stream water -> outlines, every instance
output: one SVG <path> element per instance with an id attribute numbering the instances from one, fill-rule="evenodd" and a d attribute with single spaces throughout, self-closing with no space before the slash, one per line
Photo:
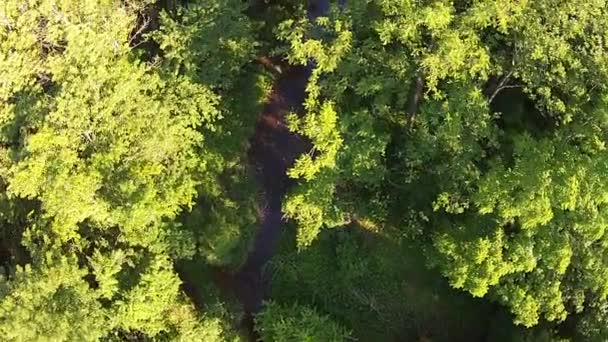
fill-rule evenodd
<path id="1" fill-rule="evenodd" d="M 250 163 L 255 167 L 257 180 L 262 190 L 260 201 L 260 226 L 256 234 L 253 246 L 242 268 L 228 279 L 230 289 L 242 304 L 245 314 L 244 322 L 252 340 L 256 340 L 253 327 L 253 316 L 262 309 L 264 300 L 269 297 L 269 284 L 263 268 L 276 252 L 284 224 L 282 209 L 282 201 L 288 189 L 294 182 L 285 174 L 298 156 L 311 148 L 309 144 L 301 137 L 289 131 L 285 123 L 285 115 L 290 112 L 302 112 L 302 105 L 305 98 L 305 88 L 313 67 L 312 63 L 306 66 L 283 66 L 283 71 L 278 78 L 271 94 L 259 118 L 249 152 Z M 310 0 L 307 8 L 310 21 L 327 12 L 329 5 L 328 0 Z"/>

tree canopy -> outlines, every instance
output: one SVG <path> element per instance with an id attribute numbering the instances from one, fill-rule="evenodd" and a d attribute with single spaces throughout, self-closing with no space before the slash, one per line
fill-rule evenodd
<path id="1" fill-rule="evenodd" d="M 150 340 L 207 341 L 246 340 L 240 319 L 254 316 L 254 331 L 263 341 L 426 340 L 469 339 L 606 341 L 608 314 L 608 151 L 608 3 L 604 0 L 442 0 L 252 1 L 230 0 L 5 0 L 0 6 L 0 336 L 7 341 L 87 341 Z M 263 161 L 251 151 L 268 140 L 279 146 L 280 161 Z M 259 246 L 272 246 L 280 240 L 269 265 L 251 265 Z M 246 312 L 246 296 L 267 299 L 260 312 Z M 289 190 L 284 197 L 268 187 L 274 181 Z M 291 164 L 292 151 L 304 148 Z"/>
<path id="2" fill-rule="evenodd" d="M 203 223 L 185 229 L 178 216 L 202 198 L 217 208 L 216 220 L 231 200 L 224 198 L 217 180 L 236 158 L 217 147 L 217 132 L 229 133 L 231 126 L 222 124 L 233 110 L 223 98 L 240 78 L 252 78 L 237 67 L 248 62 L 255 46 L 244 25 L 235 32 L 221 30 L 209 33 L 214 41 L 225 40 L 224 54 L 215 52 L 209 63 L 218 63 L 220 57 L 227 66 L 215 75 L 200 76 L 190 60 L 204 60 L 208 45 L 201 46 L 199 31 L 209 32 L 191 17 L 204 14 L 207 26 L 222 25 L 221 20 L 237 20 L 224 15 L 239 8 L 218 3 L 208 12 L 203 2 L 192 4 L 180 25 L 164 10 L 157 20 L 163 28 L 152 33 L 158 52 L 150 59 L 143 59 L 135 43 L 150 27 L 149 1 L 45 1 L 10 1 L 0 7 L 1 74 L 0 95 L 3 202 L 3 234 L 19 237 L 25 250 L 11 266 L 2 284 L 0 331 L 9 340 L 96 340 L 116 331 L 139 332 L 152 337 L 167 334 L 180 337 L 208 335 L 210 339 L 221 340 L 223 332 L 214 318 L 199 315 L 180 291 L 180 281 L 171 261 L 196 254 L 211 258 L 209 248 L 197 247 Z M 228 255 L 219 255 L 217 262 L 228 262 Z"/>
<path id="3" fill-rule="evenodd" d="M 287 21 L 282 32 L 291 60 L 304 64 L 309 57 L 317 62 L 308 90 L 307 114 L 301 123 L 296 119 L 293 129 L 312 139 L 316 155 L 302 155 L 289 174 L 304 181 L 286 198 L 285 213 L 299 223 L 298 245 L 308 246 L 322 227 L 335 227 L 351 222 L 375 229 L 380 225 L 414 237 L 426 250 L 428 264 L 438 269 L 454 288 L 503 304 L 514 314 L 514 322 L 530 327 L 543 320 L 560 322 L 590 306 L 606 300 L 603 260 L 605 189 L 601 180 L 606 171 L 604 120 L 606 89 L 605 27 L 606 2 L 543 2 L 481 1 L 475 2 L 351 1 L 342 9 L 336 8 L 315 27 L 303 21 Z"/>

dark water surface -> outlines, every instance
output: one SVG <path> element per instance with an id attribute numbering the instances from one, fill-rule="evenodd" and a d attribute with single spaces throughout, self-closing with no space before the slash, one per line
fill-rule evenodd
<path id="1" fill-rule="evenodd" d="M 253 316 L 262 309 L 264 300 L 269 296 L 268 278 L 264 276 L 263 268 L 276 252 L 284 224 L 282 209 L 282 201 L 288 189 L 294 182 L 285 174 L 299 155 L 310 149 L 310 144 L 303 138 L 289 131 L 285 123 L 285 115 L 290 112 L 302 113 L 306 85 L 312 70 L 312 63 L 307 66 L 283 66 L 283 72 L 278 78 L 257 123 L 255 135 L 251 139 L 251 147 L 249 151 L 249 159 L 256 171 L 256 177 L 262 191 L 260 198 L 260 226 L 256 234 L 253 246 L 244 264 L 239 271 L 232 275 L 221 272 L 216 277 L 219 286 L 232 292 L 242 304 L 245 313 L 244 324 L 253 341 L 256 339 L 253 327 Z M 310 0 L 309 5 L 308 16 L 311 21 L 329 10 L 329 0 Z"/>

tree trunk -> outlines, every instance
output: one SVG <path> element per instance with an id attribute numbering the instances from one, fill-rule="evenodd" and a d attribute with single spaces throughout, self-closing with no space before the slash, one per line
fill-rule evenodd
<path id="1" fill-rule="evenodd" d="M 412 83 L 413 83 L 410 92 L 407 109 L 407 118 L 408 126 L 412 127 L 422 97 L 425 84 L 423 74 L 418 74 Z"/>

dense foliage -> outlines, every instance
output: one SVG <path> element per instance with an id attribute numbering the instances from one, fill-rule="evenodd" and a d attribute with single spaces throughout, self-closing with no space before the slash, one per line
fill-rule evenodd
<path id="1" fill-rule="evenodd" d="M 291 307 L 283 307 L 271 302 L 266 304 L 265 310 L 256 319 L 256 323 L 259 327 L 260 337 L 262 341 L 342 341 L 348 338 L 348 334 L 345 329 L 333 322 L 327 317 L 321 316 L 313 310 L 307 307 L 295 305 Z"/>
<path id="2" fill-rule="evenodd" d="M 243 172 L 231 167 L 240 158 L 219 148 L 218 134 L 228 135 L 232 127 L 223 124 L 233 111 L 224 96 L 239 79 L 249 77 L 237 67 L 249 61 L 255 47 L 245 24 L 235 32 L 224 30 L 215 33 L 212 39 L 225 41 L 227 48 L 214 47 L 214 63 L 221 57 L 228 66 L 202 78 L 194 67 L 177 70 L 195 58 L 202 61 L 206 47 L 192 40 L 199 39 L 200 23 L 190 18 L 205 5 L 192 3 L 192 13 L 181 18 L 180 26 L 164 11 L 159 20 L 163 28 L 154 37 L 164 58 L 142 61 L 133 45 L 143 32 L 135 32 L 139 16 L 147 20 L 146 2 L 82 1 L 10 1 L 1 6 L 1 81 L 2 200 L 3 246 L 12 256 L 5 281 L 1 284 L 0 334 L 10 340 L 95 340 L 121 330 L 126 334 L 137 332 L 151 336 L 164 335 L 189 341 L 188 336 L 209 336 L 203 340 L 222 339 L 223 334 L 218 318 L 197 313 L 179 289 L 180 283 L 171 260 L 198 255 L 220 264 L 230 257 L 224 245 L 236 241 L 242 227 L 249 223 L 242 215 L 236 223 L 229 209 L 238 210 L 220 187 L 246 181 L 217 181 L 230 167 L 233 174 Z M 210 209 L 209 223 L 181 224 L 176 215 L 195 206 Z M 239 10 L 229 3 L 208 15 L 208 26 L 232 18 L 220 12 Z M 211 247 L 197 242 L 229 235 Z M 226 224 L 209 227 L 215 220 Z"/>
<path id="3" fill-rule="evenodd" d="M 298 63 L 312 57 L 319 63 L 309 86 L 308 121 L 299 131 L 319 146 L 320 157 L 312 161 L 304 155 L 289 173 L 305 180 L 287 200 L 286 213 L 300 224 L 299 244 L 308 245 L 320 228 L 342 225 L 344 221 L 388 225 L 425 247 L 428 265 L 438 268 L 453 287 L 504 305 L 513 313 L 515 323 L 531 327 L 541 320 L 562 322 L 567 316 L 606 300 L 604 215 L 606 192 L 602 179 L 607 167 L 604 147 L 606 81 L 608 61 L 605 54 L 606 5 L 603 1 L 578 3 L 547 1 L 522 2 L 494 1 L 419 4 L 412 1 L 350 1 L 344 11 L 336 11 L 322 22 L 320 34 L 304 22 L 288 22 L 282 32 L 291 49 L 290 57 Z M 298 34 L 299 30 L 312 31 L 309 35 Z"/>
<path id="4" fill-rule="evenodd" d="M 608 187 L 603 184 L 608 171 L 608 3 L 604 0 L 428 0 L 363 0 L 329 1 L 329 11 L 313 21 L 309 15 L 327 2 L 212 0 L 4 0 L 0 7 L 0 339 L 10 341 L 177 340 L 186 341 L 243 340 L 238 321 L 241 313 L 225 280 L 240 269 L 254 245 L 253 238 L 269 208 L 260 200 L 266 189 L 256 181 L 256 169 L 248 153 L 259 117 L 277 79 L 289 79 L 291 73 L 309 71 L 302 110 L 283 113 L 289 130 L 311 146 L 286 172 L 294 182 L 281 204 L 287 222 L 278 253 L 267 267 L 271 300 L 254 319 L 257 336 L 264 341 L 419 340 L 515 341 L 608 340 Z M 269 57 L 282 62 L 266 71 Z"/>

